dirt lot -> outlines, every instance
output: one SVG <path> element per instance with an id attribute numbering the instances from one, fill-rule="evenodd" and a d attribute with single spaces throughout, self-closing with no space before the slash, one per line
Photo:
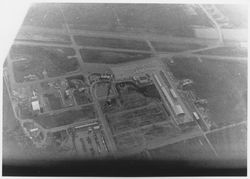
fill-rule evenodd
<path id="1" fill-rule="evenodd" d="M 211 120 L 215 123 L 215 127 L 219 127 L 238 122 L 246 119 L 246 87 L 247 81 L 246 72 L 246 64 L 242 64 L 237 62 L 229 62 L 217 60 L 205 59 L 199 60 L 195 58 L 175 57 L 173 65 L 169 65 L 170 70 L 173 72 L 174 76 L 178 79 L 183 79 L 188 78 L 194 80 L 194 89 L 197 95 L 202 98 L 206 98 L 208 101 L 209 115 Z"/>
<path id="2" fill-rule="evenodd" d="M 153 55 L 149 53 L 144 53 L 126 52 L 122 52 L 112 51 L 102 50 L 84 49 L 80 49 L 81 56 L 83 61 L 89 63 L 95 63 L 112 64 L 116 64 L 128 62 L 133 61 L 140 60 L 144 59 L 149 58 Z"/>

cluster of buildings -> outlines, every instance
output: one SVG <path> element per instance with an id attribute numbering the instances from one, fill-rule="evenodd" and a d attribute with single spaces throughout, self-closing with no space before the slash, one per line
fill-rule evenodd
<path id="1" fill-rule="evenodd" d="M 173 117 L 178 126 L 179 125 L 180 125 L 188 123 L 193 122 L 193 119 L 184 105 L 179 96 L 176 92 L 163 72 L 159 74 L 161 75 L 155 74 L 157 73 L 153 74 L 153 76 L 158 86 L 163 94 L 165 100 L 163 100 L 167 102 L 165 104 L 167 109 L 168 108 L 170 107 L 169 111 L 170 109 L 174 115 Z M 165 79 L 165 80 L 161 78 L 164 77 Z M 161 81 L 164 80 L 164 83 Z"/>

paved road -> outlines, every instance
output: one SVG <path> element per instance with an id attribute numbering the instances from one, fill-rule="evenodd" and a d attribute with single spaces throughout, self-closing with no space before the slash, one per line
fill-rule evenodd
<path id="1" fill-rule="evenodd" d="M 98 114 L 99 120 L 101 123 L 104 129 L 105 134 L 108 142 L 106 143 L 110 144 L 107 146 L 111 147 L 110 149 L 113 154 L 116 154 L 114 153 L 116 150 L 116 146 L 114 140 L 113 140 L 111 131 L 105 117 L 103 113 L 100 105 L 97 98 L 96 99 L 95 91 L 93 87 L 95 86 L 95 84 L 94 82 L 91 86 L 91 96 L 93 97 L 93 101 L 96 108 Z"/>

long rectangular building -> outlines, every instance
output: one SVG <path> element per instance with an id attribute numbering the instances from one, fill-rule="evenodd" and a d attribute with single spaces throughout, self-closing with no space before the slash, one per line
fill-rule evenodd
<path id="1" fill-rule="evenodd" d="M 192 116 L 191 119 L 189 115 L 186 115 L 185 111 L 182 105 L 181 106 L 181 101 L 178 101 L 178 97 L 176 93 L 173 88 L 168 88 L 167 85 L 163 85 L 161 81 L 159 76 L 156 74 L 153 75 L 157 84 L 160 88 L 165 98 L 169 105 L 175 116 L 174 119 L 178 125 L 188 123 L 193 121 Z"/>

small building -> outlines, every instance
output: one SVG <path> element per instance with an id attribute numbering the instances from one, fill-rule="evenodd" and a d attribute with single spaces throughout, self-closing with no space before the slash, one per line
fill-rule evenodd
<path id="1" fill-rule="evenodd" d="M 32 107 L 33 111 L 40 111 L 40 105 L 38 100 L 32 102 Z"/>
<path id="2" fill-rule="evenodd" d="M 160 87 L 164 87 L 163 86 L 158 77 L 155 73 L 154 76 L 154 77 L 156 81 Z"/>
<path id="3" fill-rule="evenodd" d="M 173 98 L 175 99 L 179 98 L 178 97 L 175 91 L 173 90 L 175 89 L 170 88 L 170 92 Z"/>
<path id="4" fill-rule="evenodd" d="M 139 74 L 141 75 L 137 75 L 133 76 L 133 80 L 139 83 L 140 84 L 146 84 L 150 82 L 149 76 L 145 74 Z"/>
<path id="5" fill-rule="evenodd" d="M 193 112 L 193 115 L 196 120 L 199 120 L 200 119 L 198 114 L 196 113 L 198 112 Z"/>
<path id="6" fill-rule="evenodd" d="M 30 129 L 30 132 L 35 132 L 39 130 L 38 128 L 34 128 Z"/>
<path id="7" fill-rule="evenodd" d="M 182 81 L 182 85 L 183 87 L 189 85 L 193 84 L 193 81 L 190 79 L 185 79 Z"/>
<path id="8" fill-rule="evenodd" d="M 175 113 L 177 116 L 181 116 L 185 115 L 185 114 L 181 106 L 182 105 L 177 104 L 177 106 L 176 104 L 174 108 L 173 108 Z"/>
<path id="9" fill-rule="evenodd" d="M 111 80 L 112 78 L 112 74 L 106 73 L 102 74 L 101 73 L 100 79 L 103 80 Z"/>

